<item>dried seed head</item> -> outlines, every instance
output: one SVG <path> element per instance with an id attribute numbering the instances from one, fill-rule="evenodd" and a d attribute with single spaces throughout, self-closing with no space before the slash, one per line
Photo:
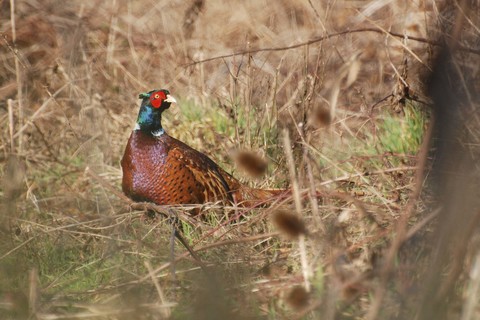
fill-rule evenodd
<path id="1" fill-rule="evenodd" d="M 317 107 L 313 110 L 312 115 L 312 124 L 318 128 L 325 127 L 331 124 L 332 119 L 331 115 L 330 110 L 327 109 L 323 107 Z"/>
<path id="2" fill-rule="evenodd" d="M 267 162 L 262 158 L 256 154 L 252 152 L 248 151 L 238 151 L 235 157 L 235 160 L 238 166 L 249 174 L 253 177 L 260 177 L 266 172 L 267 168 Z"/>
<path id="3" fill-rule="evenodd" d="M 286 299 L 286 301 L 293 309 L 298 310 L 302 309 L 308 306 L 310 296 L 309 294 L 303 286 L 296 286 L 291 290 Z"/>
<path id="4" fill-rule="evenodd" d="M 287 235 L 292 238 L 298 238 L 301 234 L 306 235 L 307 231 L 303 220 L 298 216 L 285 210 L 277 210 L 273 215 L 273 221 L 276 226 L 279 230 Z"/>

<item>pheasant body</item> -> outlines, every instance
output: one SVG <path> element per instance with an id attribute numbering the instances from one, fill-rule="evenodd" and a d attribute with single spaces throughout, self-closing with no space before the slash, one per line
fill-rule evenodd
<path id="1" fill-rule="evenodd" d="M 147 201 L 162 205 L 169 204 L 198 204 L 218 201 L 236 203 L 242 205 L 251 205 L 256 202 L 265 200 L 282 192 L 281 190 L 267 190 L 255 189 L 242 185 L 239 181 L 219 167 L 214 161 L 204 154 L 190 147 L 184 143 L 168 135 L 161 126 L 161 115 L 164 110 L 169 108 L 171 103 L 175 102 L 167 90 L 154 90 L 146 94 L 141 94 L 142 102 L 136 126 L 129 139 L 121 162 L 123 173 L 122 188 L 125 194 L 136 201 Z"/>
<path id="2" fill-rule="evenodd" d="M 123 192 L 136 201 L 150 201 L 160 204 L 189 204 L 209 202 L 231 198 L 230 189 L 215 163 L 204 155 L 165 133 L 158 137 L 151 136 L 137 129 L 131 134 L 122 162 L 124 174 L 123 179 Z"/>

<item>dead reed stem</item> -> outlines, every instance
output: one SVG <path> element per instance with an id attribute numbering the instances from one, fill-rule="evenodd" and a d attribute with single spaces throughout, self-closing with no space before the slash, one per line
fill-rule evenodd
<path id="1" fill-rule="evenodd" d="M 16 34 L 15 11 L 15 0 L 10 0 L 10 14 L 12 33 L 12 37 L 13 47 L 15 51 L 15 57 L 14 61 L 15 65 L 15 70 L 17 86 L 17 95 L 18 117 L 18 122 L 20 126 L 22 126 L 24 117 L 23 106 L 23 90 L 22 75 L 21 73 L 19 59 L 17 55 L 18 52 L 16 46 Z M 19 132 L 18 141 L 18 152 L 21 153 L 22 149 L 22 138 Z"/>
<path id="2" fill-rule="evenodd" d="M 14 122 L 13 107 L 13 103 L 12 99 L 8 99 L 7 101 L 8 111 L 9 126 L 10 144 L 10 153 L 15 153 L 14 131 Z"/>
<path id="3" fill-rule="evenodd" d="M 295 162 L 293 156 L 291 148 L 291 142 L 288 130 L 284 128 L 283 133 L 283 146 L 289 172 L 290 180 L 295 207 L 296 213 L 300 215 L 302 214 L 302 207 L 300 193 L 299 184 L 297 179 Z"/>
<path id="4" fill-rule="evenodd" d="M 153 282 L 158 294 L 159 298 L 161 304 L 165 306 L 165 308 L 162 308 L 161 311 L 163 317 L 168 318 L 171 316 L 171 310 L 167 302 L 166 298 L 158 280 L 155 276 L 154 270 L 153 270 L 152 266 L 148 260 L 144 261 L 145 266 L 146 266 L 152 281 Z"/>
<path id="5" fill-rule="evenodd" d="M 283 139 L 284 151 L 286 158 L 290 176 L 290 180 L 295 206 L 296 213 L 300 216 L 302 216 L 302 207 L 300 191 L 297 177 L 295 164 L 291 147 L 291 143 L 288 130 L 284 128 L 283 133 Z M 300 261 L 301 263 L 305 289 L 309 292 L 310 290 L 310 274 L 307 257 L 305 236 L 301 235 L 299 239 L 299 243 Z"/>
<path id="6" fill-rule="evenodd" d="M 36 318 L 37 309 L 38 297 L 38 273 L 36 267 L 35 267 L 30 270 L 29 277 L 29 295 L 28 299 L 29 303 L 29 313 L 31 319 Z"/>

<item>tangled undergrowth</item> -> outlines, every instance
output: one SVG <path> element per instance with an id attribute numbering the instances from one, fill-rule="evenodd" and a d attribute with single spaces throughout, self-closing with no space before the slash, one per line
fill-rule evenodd
<path id="1" fill-rule="evenodd" d="M 437 285 L 438 301 L 446 297 L 444 319 L 472 319 L 478 315 L 478 261 L 476 215 L 462 217 L 466 225 L 455 227 L 457 220 L 443 219 L 445 212 L 476 212 L 478 208 L 469 178 L 479 175 L 475 161 L 445 157 L 444 148 L 475 159 L 478 152 L 478 3 L 471 1 L 346 1 L 210 2 L 202 0 L 149 2 L 145 1 L 8 1 L 0 2 L 1 36 L 0 93 L 2 205 L 0 220 L 0 313 L 7 319 L 156 319 L 160 318 L 197 319 L 257 318 L 354 319 L 431 319 L 419 305 L 426 293 Z M 191 217 L 185 207 L 133 203 L 120 192 L 121 171 L 119 163 L 138 110 L 137 93 L 166 87 L 179 102 L 164 114 L 164 126 L 170 135 L 209 155 L 218 164 L 248 185 L 264 188 L 287 188 L 292 195 L 266 208 L 240 208 L 211 204 L 201 205 L 201 217 Z M 454 63 L 460 75 L 453 82 L 462 98 L 461 130 L 443 139 L 435 125 L 455 122 L 432 114 L 439 103 L 430 73 L 441 64 L 435 61 L 444 39 L 457 39 Z M 172 237 L 171 214 L 180 219 L 182 233 L 201 263 Z M 444 248 L 446 259 L 435 269 L 429 264 Z M 445 239 L 441 250 L 431 239 Z M 457 171 L 459 179 L 449 180 L 449 173 Z"/>

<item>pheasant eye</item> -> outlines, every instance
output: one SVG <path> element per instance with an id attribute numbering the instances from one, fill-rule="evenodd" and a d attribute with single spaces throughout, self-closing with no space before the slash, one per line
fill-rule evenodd
<path id="1" fill-rule="evenodd" d="M 153 94 L 150 99 L 151 105 L 155 108 L 159 108 L 161 105 L 163 101 L 162 99 L 165 99 L 161 94 L 160 92 L 157 92 Z"/>

